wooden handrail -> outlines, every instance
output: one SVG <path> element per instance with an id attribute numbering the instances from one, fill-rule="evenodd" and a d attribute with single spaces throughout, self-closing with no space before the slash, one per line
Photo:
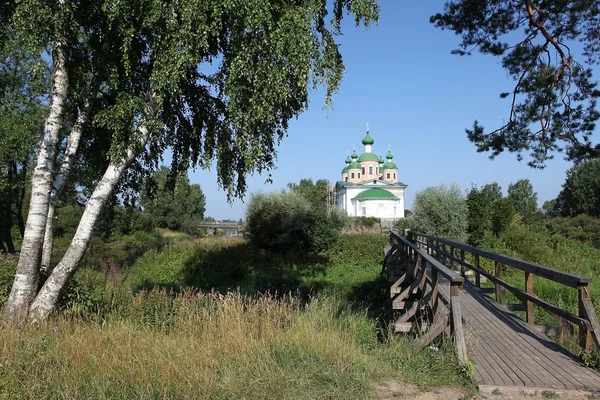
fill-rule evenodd
<path id="1" fill-rule="evenodd" d="M 417 237 L 422 237 L 436 241 L 440 243 L 448 245 L 457 249 L 463 250 L 475 255 L 478 255 L 511 267 L 575 288 L 582 285 L 589 284 L 592 280 L 591 278 L 574 274 L 548 267 L 507 256 L 490 251 L 481 249 L 465 244 L 445 239 L 422 233 L 411 231 L 411 233 Z"/>
<path id="2" fill-rule="evenodd" d="M 534 325 L 534 305 L 539 307 L 558 317 L 560 321 L 567 321 L 579 327 L 579 345 L 588 352 L 591 348 L 593 341 L 600 350 L 600 324 L 589 296 L 588 284 L 593 280 L 588 277 L 577 275 L 495 253 L 472 246 L 430 235 L 406 230 L 405 234 L 412 235 L 417 246 L 420 245 L 444 260 L 451 260 L 461 266 L 461 275 L 465 276 L 465 267 L 475 272 L 475 285 L 480 287 L 480 276 L 482 275 L 494 283 L 495 287 L 496 302 L 502 303 L 502 292 L 501 288 L 505 288 L 524 304 L 527 324 Z M 534 294 L 534 275 L 542 277 L 563 285 L 577 289 L 579 298 L 578 305 L 578 316 L 540 298 Z M 525 290 L 519 289 L 502 279 L 502 265 L 523 271 L 525 275 Z M 495 272 L 493 274 L 480 267 L 480 256 L 494 261 Z M 465 251 L 474 255 L 475 265 L 465 261 Z M 456 249 L 461 250 L 459 258 L 455 253 Z M 446 251 L 446 246 L 450 246 L 450 250 Z"/>
<path id="3" fill-rule="evenodd" d="M 397 232 L 393 230 L 389 232 L 391 235 L 419 254 L 433 267 L 438 270 L 438 272 L 449 280 L 452 284 L 457 285 L 461 287 L 464 283 L 464 277 L 453 271 L 428 254 L 411 242 Z"/>

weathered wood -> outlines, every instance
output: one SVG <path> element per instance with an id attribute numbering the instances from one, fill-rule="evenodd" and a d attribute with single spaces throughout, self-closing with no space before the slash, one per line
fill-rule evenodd
<path id="1" fill-rule="evenodd" d="M 477 287 L 479 287 L 481 286 L 481 282 L 480 273 L 477 271 L 475 271 L 475 283 Z M 480 268 L 480 262 L 479 255 L 477 254 L 474 255 L 475 260 L 474 260 L 476 268 Z"/>
<path id="2" fill-rule="evenodd" d="M 455 296 L 451 296 L 451 313 L 452 317 L 451 322 L 451 327 L 454 338 L 456 345 L 457 355 L 460 363 L 464 365 L 467 361 L 467 351 L 465 341 L 465 336 L 463 328 L 462 316 L 461 312 L 460 301 L 458 294 Z"/>
<path id="3" fill-rule="evenodd" d="M 583 286 L 577 286 L 578 292 L 579 317 L 587 320 L 586 300 L 589 300 L 589 295 L 587 291 L 587 285 Z M 590 352 L 592 344 L 592 339 L 591 330 L 594 327 L 587 327 L 579 326 L 579 345 L 585 350 Z"/>
<path id="4" fill-rule="evenodd" d="M 462 261 L 460 264 L 461 272 L 461 276 L 465 277 L 465 268 L 464 264 L 465 260 L 465 252 L 462 248 L 460 252 L 461 257 L 461 261 Z"/>
<path id="5" fill-rule="evenodd" d="M 432 238 L 443 244 L 452 246 L 459 249 L 462 249 L 472 254 L 481 256 L 508 266 L 532 273 L 535 275 L 575 288 L 579 285 L 591 282 L 591 278 L 577 275 L 522 260 L 517 259 L 489 251 L 477 248 L 476 247 L 421 233 L 415 233 L 416 239 L 423 238 Z"/>
<path id="6" fill-rule="evenodd" d="M 525 303 L 526 309 L 526 319 L 529 325 L 534 325 L 535 321 L 534 312 L 534 305 L 531 301 L 527 300 Z M 525 287 L 526 291 L 530 296 L 534 296 L 534 288 L 533 275 L 529 272 L 525 272 Z"/>
<path id="7" fill-rule="evenodd" d="M 589 322 L 592 328 L 591 332 L 592 338 L 598 349 L 600 349 L 600 323 L 597 317 L 594 306 L 589 296 L 589 290 L 587 286 L 583 286 L 580 290 L 580 292 L 583 292 L 583 297 L 582 301 L 585 312 L 585 317 Z"/>
<path id="8" fill-rule="evenodd" d="M 443 333 L 448 325 L 449 321 L 449 310 L 445 306 L 441 307 L 437 316 L 432 325 L 426 333 L 418 339 L 415 342 L 411 347 L 412 350 L 416 352 L 420 351 L 426 347 L 434 340 Z"/>
<path id="9" fill-rule="evenodd" d="M 496 302 L 500 304 L 502 303 L 502 291 L 501 286 L 497 281 L 495 284 L 495 290 Z M 499 261 L 495 261 L 495 277 L 499 279 L 502 277 L 501 268 L 502 270 L 502 265 Z"/>

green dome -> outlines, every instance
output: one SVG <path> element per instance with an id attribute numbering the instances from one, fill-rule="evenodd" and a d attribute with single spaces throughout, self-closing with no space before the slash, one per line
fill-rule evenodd
<path id="1" fill-rule="evenodd" d="M 348 169 L 360 169 L 362 168 L 359 162 L 353 161 L 353 162 L 349 164 Z"/>
<path id="2" fill-rule="evenodd" d="M 398 169 L 396 165 L 393 162 L 389 161 L 383 165 L 383 170 L 392 169 Z"/>
<path id="3" fill-rule="evenodd" d="M 346 164 L 350 164 L 351 162 L 350 156 L 347 156 L 346 160 L 345 161 Z"/>
<path id="4" fill-rule="evenodd" d="M 384 161 L 382 157 L 380 156 L 378 161 L 380 165 L 384 163 Z"/>
<path id="5" fill-rule="evenodd" d="M 341 173 L 344 174 L 348 172 L 348 166 L 344 167 Z"/>
<path id="6" fill-rule="evenodd" d="M 356 152 L 357 151 L 354 151 L 351 156 L 352 159 L 354 160 L 358 158 L 358 156 Z"/>
<path id="7" fill-rule="evenodd" d="M 372 188 L 364 191 L 360 193 L 356 196 L 356 199 L 396 199 L 397 197 L 392 193 L 387 190 L 378 188 Z"/>
<path id="8" fill-rule="evenodd" d="M 386 157 L 388 160 L 394 159 L 393 158 L 393 156 L 390 151 L 389 151 Z"/>
<path id="9" fill-rule="evenodd" d="M 358 159 L 358 162 L 369 161 L 373 161 L 377 162 L 378 161 L 378 157 L 373 153 L 362 153 Z"/>
<path id="10" fill-rule="evenodd" d="M 367 132 L 366 136 L 363 138 L 362 143 L 364 145 L 372 145 L 374 144 L 374 140 L 369 134 L 369 132 Z"/>

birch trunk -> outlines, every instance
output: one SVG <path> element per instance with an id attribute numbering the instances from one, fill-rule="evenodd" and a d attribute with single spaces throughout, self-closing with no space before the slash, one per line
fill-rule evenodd
<path id="1" fill-rule="evenodd" d="M 36 294 L 38 289 L 39 267 L 44 236 L 55 160 L 59 135 L 63 125 L 64 110 L 68 89 L 68 77 L 66 65 L 67 59 L 67 43 L 59 40 L 54 48 L 53 55 L 54 70 L 49 113 L 44 125 L 43 135 L 39 148 L 35 167 L 32 179 L 32 192 L 26 226 L 21 248 L 21 252 L 11 292 L 5 307 L 4 318 L 7 322 L 20 323 L 26 320 L 29 306 Z"/>
<path id="2" fill-rule="evenodd" d="M 139 135 L 139 142 L 129 149 L 125 158 L 116 163 L 111 162 L 89 200 L 71 243 L 65 254 L 46 281 L 31 305 L 29 312 L 29 323 L 36 323 L 45 320 L 55 309 L 61 293 L 63 289 L 75 272 L 91 240 L 93 230 L 99 218 L 103 208 L 116 188 L 123 174 L 131 163 L 144 148 L 149 136 L 149 130 L 144 124 L 138 129 Z"/>
<path id="3" fill-rule="evenodd" d="M 83 109 L 80 113 L 70 133 L 65 151 L 59 171 L 52 186 L 48 208 L 45 231 L 41 262 L 41 273 L 47 276 L 50 271 L 50 267 L 53 244 L 53 233 L 54 217 L 56 205 L 62 194 L 70 174 L 85 125 L 89 122 L 91 109 L 94 98 L 96 94 L 96 89 L 94 86 L 88 98 L 85 100 Z"/>

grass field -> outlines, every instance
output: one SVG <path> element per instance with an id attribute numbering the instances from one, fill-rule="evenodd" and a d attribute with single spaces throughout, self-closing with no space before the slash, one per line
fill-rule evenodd
<path id="1" fill-rule="evenodd" d="M 417 354 L 408 351 L 413 339 L 391 335 L 387 329 L 386 282 L 381 277 L 382 250 L 388 238 L 382 236 L 355 235 L 343 237 L 334 248 L 324 254 L 276 254 L 251 248 L 241 239 L 211 239 L 170 241 L 161 251 L 151 250 L 130 267 L 121 268 L 90 266 L 81 269 L 66 295 L 61 313 L 46 325 L 19 330 L 5 326 L 0 329 L 0 398 L 57 398 L 292 399 L 365 399 L 374 397 L 373 383 L 396 379 L 426 387 L 450 385 L 473 389 L 471 380 L 461 372 L 451 342 L 440 342 L 437 349 L 429 349 Z"/>

